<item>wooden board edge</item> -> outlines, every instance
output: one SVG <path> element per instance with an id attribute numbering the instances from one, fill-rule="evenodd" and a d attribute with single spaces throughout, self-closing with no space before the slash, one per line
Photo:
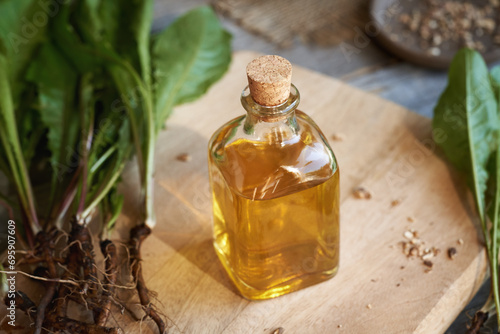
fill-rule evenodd
<path id="1" fill-rule="evenodd" d="M 484 282 L 488 265 L 486 250 L 483 248 L 478 250 L 477 256 L 463 273 L 446 291 L 435 306 L 429 312 L 426 318 L 424 318 L 414 332 L 416 334 L 426 334 L 430 332 L 437 333 L 444 333 L 457 317 L 461 311 L 457 312 L 451 312 L 447 306 L 451 304 L 457 304 L 461 306 L 457 310 L 463 310 L 476 294 Z M 472 289 L 467 288 L 472 280 L 474 283 Z M 463 298 L 464 295 L 468 295 L 468 298 Z"/>

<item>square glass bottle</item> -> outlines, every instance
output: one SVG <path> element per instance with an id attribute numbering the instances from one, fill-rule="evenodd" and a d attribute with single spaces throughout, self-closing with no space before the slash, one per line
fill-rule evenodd
<path id="1" fill-rule="evenodd" d="M 242 92 L 241 103 L 248 113 L 227 123 L 214 133 L 209 143 L 209 169 L 213 203 L 214 229 L 214 244 L 216 252 L 230 277 L 243 296 L 249 299 L 266 299 L 276 297 L 323 281 L 337 274 L 339 259 L 339 171 L 335 157 L 324 135 L 311 118 L 297 109 L 300 99 L 298 90 L 291 83 L 291 64 L 285 59 L 278 56 L 263 56 L 252 61 L 247 68 L 249 86 Z"/>

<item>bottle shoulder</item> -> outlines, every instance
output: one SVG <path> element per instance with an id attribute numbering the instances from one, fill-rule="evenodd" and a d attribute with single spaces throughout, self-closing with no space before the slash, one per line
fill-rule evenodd
<path id="1" fill-rule="evenodd" d="M 241 131 L 241 127 L 245 120 L 246 115 L 242 115 L 227 122 L 217 129 L 212 135 L 209 141 L 209 148 L 210 152 L 215 146 L 225 145 L 235 139 L 237 132 Z"/>
<path id="2" fill-rule="evenodd" d="M 227 122 L 217 129 L 212 135 L 209 141 L 209 148 L 214 149 L 215 147 L 222 148 L 227 146 L 238 140 L 245 140 L 257 142 L 264 144 L 281 144 L 283 147 L 290 143 L 294 143 L 302 137 L 302 139 L 318 142 L 323 144 L 331 150 L 326 138 L 317 124 L 312 119 L 312 118 L 302 111 L 295 110 L 298 131 L 294 132 L 292 131 L 288 134 L 284 135 L 282 130 L 287 127 L 280 124 L 276 125 L 272 123 L 266 124 L 265 129 L 256 135 L 258 131 L 245 129 L 245 122 L 248 115 L 242 115 Z"/>
<path id="3" fill-rule="evenodd" d="M 277 196 L 296 191 L 326 181 L 337 171 L 337 163 L 334 155 L 326 139 L 321 131 L 311 118 L 303 112 L 295 111 L 296 127 L 295 131 L 285 129 L 282 124 L 275 123 L 260 125 L 265 129 L 245 129 L 245 123 L 247 115 L 240 116 L 226 123 L 214 133 L 209 144 L 209 157 L 211 168 L 215 168 L 222 174 L 228 185 L 236 189 L 245 196 L 255 196 L 255 192 L 265 194 L 272 187 L 272 194 Z"/>

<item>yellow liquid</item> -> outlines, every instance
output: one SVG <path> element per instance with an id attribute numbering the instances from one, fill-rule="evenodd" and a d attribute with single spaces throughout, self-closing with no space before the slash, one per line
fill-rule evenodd
<path id="1" fill-rule="evenodd" d="M 276 297 L 326 280 L 337 273 L 339 255 L 339 173 L 336 165 L 332 166 L 330 154 L 314 143 L 306 128 L 298 140 L 289 143 L 257 142 L 239 139 L 224 148 L 224 158 L 220 162 L 211 153 L 209 160 L 214 212 L 214 246 L 221 261 L 229 275 L 243 296 L 249 299 L 264 299 Z M 313 154 L 316 159 L 307 161 Z"/>

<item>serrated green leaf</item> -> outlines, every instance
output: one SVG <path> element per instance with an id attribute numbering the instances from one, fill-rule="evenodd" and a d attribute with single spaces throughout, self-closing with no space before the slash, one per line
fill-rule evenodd
<path id="1" fill-rule="evenodd" d="M 79 120 L 75 108 L 75 95 L 78 77 L 76 69 L 72 66 L 54 45 L 46 42 L 41 48 L 37 56 L 31 64 L 27 74 L 27 80 L 36 85 L 38 92 L 38 109 L 43 126 L 47 128 L 48 148 L 51 152 L 50 161 L 54 170 L 51 188 L 53 192 L 58 189 L 57 185 L 68 171 L 76 169 L 72 156 L 77 150 L 75 146 L 79 129 Z"/>
<path id="2" fill-rule="evenodd" d="M 181 17 L 154 39 L 152 49 L 155 111 L 156 117 L 157 131 L 161 128 L 171 112 L 174 106 L 194 100 L 204 94 L 213 83 L 220 79 L 228 68 L 231 58 L 231 35 L 223 29 L 212 9 L 208 5 L 194 9 Z"/>

